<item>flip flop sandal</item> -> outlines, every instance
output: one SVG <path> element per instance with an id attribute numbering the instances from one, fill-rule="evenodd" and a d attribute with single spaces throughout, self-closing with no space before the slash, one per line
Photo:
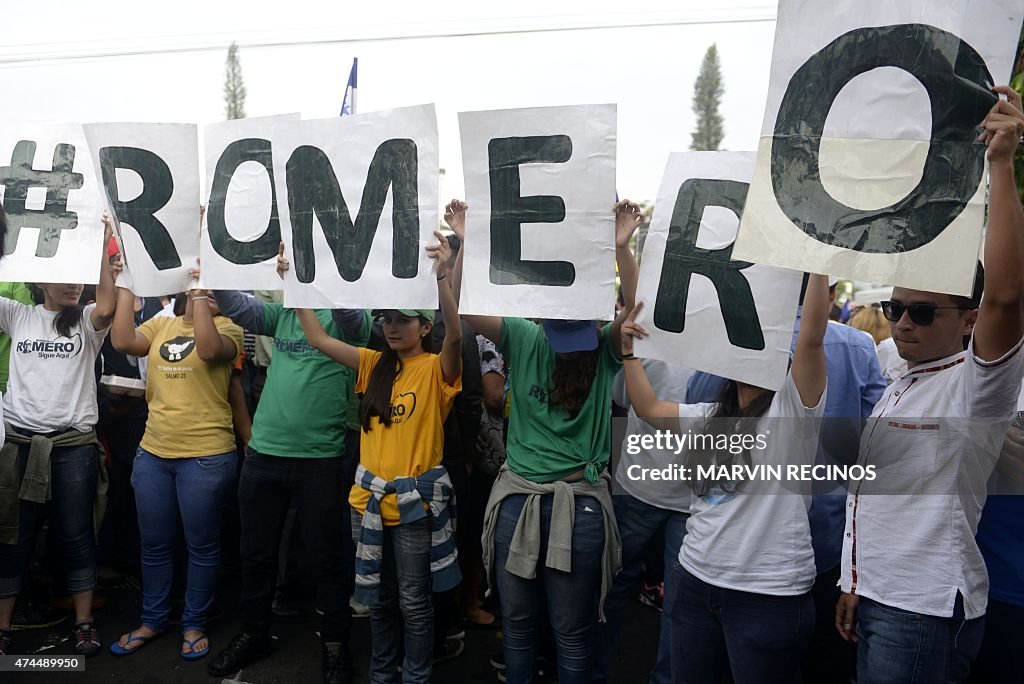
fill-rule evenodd
<path id="1" fill-rule="evenodd" d="M 192 640 L 188 640 L 183 637 L 183 642 L 189 646 L 193 650 L 189 652 L 185 652 L 184 649 L 180 650 L 180 654 L 181 658 L 187 661 L 195 661 L 206 657 L 210 651 L 209 639 L 207 634 L 204 633 Z M 204 639 L 207 640 L 207 648 L 201 651 L 197 652 L 194 650 L 196 644 Z"/>
<path id="2" fill-rule="evenodd" d="M 137 642 L 141 642 L 140 645 L 132 648 L 125 648 L 120 645 L 120 640 L 111 643 L 109 649 L 110 653 L 118 657 L 131 655 L 140 650 L 149 642 L 162 635 L 158 633 L 150 637 L 136 636 L 130 636 L 132 632 L 128 632 L 129 638 L 127 643 Z"/>

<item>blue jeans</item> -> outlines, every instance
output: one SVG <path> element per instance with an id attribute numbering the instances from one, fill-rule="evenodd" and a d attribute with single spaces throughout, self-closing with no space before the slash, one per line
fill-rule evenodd
<path id="1" fill-rule="evenodd" d="M 385 526 L 378 603 L 370 605 L 372 649 L 369 677 L 371 684 L 428 684 L 431 678 L 434 643 L 434 619 L 431 590 L 430 556 L 431 552 L 432 519 L 430 515 L 416 522 L 394 526 Z M 352 521 L 354 538 L 358 533 L 363 517 L 353 510 Z M 399 656 L 404 643 L 404 655 L 400 678 L 398 673 Z"/>
<path id="2" fill-rule="evenodd" d="M 958 595 L 952 619 L 919 614 L 885 605 L 861 596 L 857 613 L 857 630 L 858 640 L 857 672 L 859 684 L 940 684 L 961 682 L 967 677 L 972 662 L 978 653 L 984 634 L 984 617 L 964 620 L 962 596 Z"/>
<path id="3" fill-rule="evenodd" d="M 688 514 L 672 510 L 655 507 L 629 495 L 615 495 L 613 501 L 617 523 L 622 543 L 622 565 L 614 580 L 604 605 L 607 622 L 597 624 L 594 682 L 606 682 L 611 675 L 616 645 L 624 616 L 625 606 L 635 595 L 644 572 L 644 561 L 647 550 L 661 526 L 665 525 L 664 566 L 669 571 L 677 559 L 685 532 Z M 661 612 L 659 646 L 656 664 L 650 675 L 649 684 L 669 684 L 671 680 L 670 626 L 667 610 Z M 675 584 L 672 572 L 665 572 L 665 603 L 666 607 L 674 595 Z"/>
<path id="4" fill-rule="evenodd" d="M 666 597 L 666 610 L 670 611 L 673 681 L 677 684 L 719 684 L 727 660 L 735 684 L 791 684 L 797 677 L 802 657 L 814 630 L 815 610 L 810 592 L 795 596 L 772 596 L 719 588 L 698 579 L 675 561 L 671 571 L 677 578 L 676 593 L 670 605 Z"/>
<path id="5" fill-rule="evenodd" d="M 171 609 L 175 546 L 179 513 L 182 522 L 189 556 L 186 596 L 181 623 L 183 631 L 204 630 L 206 614 L 212 602 L 220 559 L 220 532 L 224 503 L 235 480 L 237 458 L 235 451 L 209 456 L 184 458 L 161 458 L 140 447 L 135 458 L 131 482 L 136 494 L 142 553 L 142 571 L 143 591 L 141 623 L 155 632 L 164 632 Z"/>
<path id="6" fill-rule="evenodd" d="M 540 553 L 537 563 L 537 576 L 533 579 L 518 577 L 505 569 L 514 532 L 526 499 L 526 495 L 512 495 L 502 502 L 495 533 L 494 570 L 502 608 L 504 637 L 503 644 L 507 681 L 511 684 L 528 684 L 533 681 L 535 670 L 535 648 L 538 631 L 536 617 L 546 607 L 556 644 L 560 684 L 589 684 L 592 679 L 591 635 L 601 579 L 601 561 L 605 540 L 602 508 L 595 498 L 575 496 L 575 522 L 572 534 L 572 571 L 567 573 L 546 567 L 546 551 L 551 523 L 553 495 L 542 496 Z"/>
<path id="7" fill-rule="evenodd" d="M 94 444 L 71 447 L 53 447 L 50 458 L 50 478 L 52 498 L 50 502 L 50 522 L 63 551 L 66 575 L 65 580 L 68 592 L 73 595 L 93 590 L 96 585 L 96 551 L 93 512 L 99 472 L 99 454 Z M 45 505 L 19 500 L 19 528 L 17 544 L 0 544 L 0 598 L 15 597 L 20 592 L 21 578 L 29 565 L 36 528 L 46 509 Z M 29 452 L 29 445 L 19 445 L 19 485 L 24 476 Z"/>

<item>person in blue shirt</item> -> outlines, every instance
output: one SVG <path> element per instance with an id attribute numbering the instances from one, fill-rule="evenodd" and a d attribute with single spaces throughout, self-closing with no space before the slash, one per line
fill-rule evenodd
<path id="1" fill-rule="evenodd" d="M 821 464 L 853 464 L 856 460 L 862 426 L 886 388 L 874 344 L 870 334 L 830 320 L 823 340 L 829 384 L 817 462 Z M 812 591 L 816 614 L 815 634 L 807 650 L 802 667 L 804 681 L 825 684 L 848 684 L 852 674 L 852 650 L 834 630 L 834 607 L 840 595 L 838 586 L 845 515 L 846 491 L 842 486 L 827 491 L 815 483 L 809 517 L 817 576 Z M 686 403 L 716 402 L 727 385 L 727 379 L 699 371 L 688 381 Z M 830 279 L 830 299 L 834 304 L 838 279 Z M 793 343 L 800 328 L 801 315 L 798 309 Z"/>

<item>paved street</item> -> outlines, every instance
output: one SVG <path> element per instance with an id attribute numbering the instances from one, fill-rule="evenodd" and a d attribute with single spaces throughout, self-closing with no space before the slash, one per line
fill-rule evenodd
<path id="1" fill-rule="evenodd" d="M 218 682 L 206 673 L 206 660 L 186 664 L 178 655 L 180 640 L 176 634 L 169 634 L 149 644 L 139 653 L 129 657 L 115 658 L 106 651 L 88 661 L 86 673 L 56 673 L 15 675 L 21 682 L 130 682 L 144 684 L 166 684 L 183 682 L 209 684 Z M 319 645 L 316 614 L 312 611 L 312 598 L 304 602 L 309 617 L 302 622 L 277 625 L 274 630 L 275 654 L 246 669 L 233 679 L 220 680 L 222 684 L 264 684 L 317 683 L 319 679 Z M 618 684 L 643 684 L 656 654 L 658 612 L 633 601 L 629 608 L 617 659 L 614 681 Z M 489 663 L 490 657 L 500 651 L 499 634 L 491 630 L 471 630 L 467 632 L 465 653 L 458 658 L 435 668 L 433 682 L 440 684 L 497 683 L 495 672 Z M 103 590 L 111 601 L 96 616 L 105 645 L 136 625 L 138 618 L 139 596 L 133 589 L 123 587 Z M 71 653 L 67 637 L 70 621 L 50 630 L 26 631 L 16 633 L 17 652 L 38 653 L 52 656 Z M 222 648 L 236 631 L 238 623 L 231 611 L 237 606 L 238 584 L 229 583 L 222 592 L 222 602 L 229 613 L 209 626 L 213 652 Z M 366 682 L 370 643 L 368 619 L 355 619 L 352 647 L 358 682 Z M 0 681 L 14 681 L 1 676 Z"/>

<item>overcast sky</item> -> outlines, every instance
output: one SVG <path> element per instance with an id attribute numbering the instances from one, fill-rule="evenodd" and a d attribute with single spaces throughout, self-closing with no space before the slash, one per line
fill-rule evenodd
<path id="1" fill-rule="evenodd" d="M 196 122 L 202 125 L 224 119 L 223 87 L 226 47 L 234 40 L 240 45 L 249 117 L 300 111 L 305 119 L 337 116 L 353 56 L 359 58 L 359 112 L 427 103 L 437 104 L 441 166 L 446 169 L 440 202 L 463 193 L 457 111 L 614 102 L 618 105 L 618 187 L 621 195 L 640 200 L 654 200 L 668 152 L 688 149 L 695 119 L 690 108 L 694 81 L 707 46 L 718 44 L 725 90 L 721 110 L 726 122 L 723 149 L 754 150 L 759 135 L 768 83 L 775 24 L 774 0 L 643 0 L 639 2 L 522 0 L 506 4 L 462 1 L 361 3 L 301 0 L 230 2 L 188 0 L 166 3 L 114 0 L 36 3 L 0 0 L 0 93 L 0 123 L 11 120 Z M 549 29 L 590 26 L 602 28 L 558 31 Z"/>

